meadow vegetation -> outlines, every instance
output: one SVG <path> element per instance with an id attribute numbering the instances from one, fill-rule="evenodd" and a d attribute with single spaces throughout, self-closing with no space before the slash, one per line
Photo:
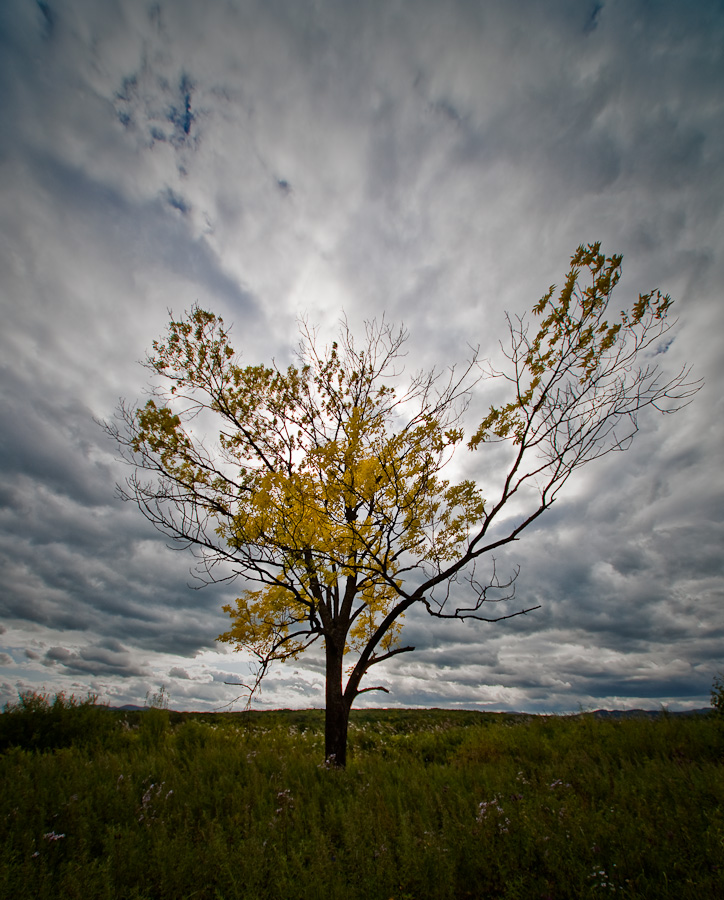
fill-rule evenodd
<path id="1" fill-rule="evenodd" d="M 263 898 L 351 900 L 457 900 L 461 898 L 548 898 L 617 897 L 681 900 L 720 896 L 724 880 L 724 723 L 718 715 L 687 717 L 664 714 L 654 719 L 599 720 L 591 716 L 531 717 L 444 710 L 353 710 L 347 769 L 325 766 L 323 710 L 184 715 L 160 708 L 124 713 L 70 698 L 27 695 L 0 716 L 0 897 L 26 898 L 256 900 Z"/>

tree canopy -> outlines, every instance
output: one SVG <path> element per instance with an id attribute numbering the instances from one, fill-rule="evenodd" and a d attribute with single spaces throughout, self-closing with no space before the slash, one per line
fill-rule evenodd
<path id="1" fill-rule="evenodd" d="M 562 290 L 551 287 L 533 309 L 533 318 L 507 317 L 506 366 L 498 372 L 482 364 L 476 351 L 461 365 L 404 376 L 405 331 L 384 321 L 368 323 L 360 344 L 343 321 L 337 342 L 321 349 L 312 330 L 303 324 L 298 365 L 242 365 L 222 319 L 198 306 L 169 325 L 167 336 L 155 343 L 146 364 L 161 381 L 144 407 L 120 406 L 118 423 L 106 426 L 136 470 L 120 489 L 161 531 L 196 551 L 203 574 L 211 580 L 244 579 L 245 585 L 234 605 L 225 607 L 232 624 L 218 639 L 250 654 L 258 664 L 250 695 L 273 661 L 294 658 L 322 637 L 326 660 L 327 756 L 344 765 L 349 708 L 361 692 L 383 688 L 361 685 L 371 666 L 414 648 L 400 644 L 404 613 L 418 603 L 434 617 L 494 621 L 530 612 L 533 607 L 497 606 L 513 599 L 516 571 L 499 578 L 492 554 L 515 539 L 551 505 L 571 474 L 590 461 L 628 446 L 638 429 L 638 413 L 647 406 L 672 413 L 697 389 L 685 368 L 666 378 L 657 366 L 654 348 L 670 328 L 671 298 L 656 291 L 641 295 L 630 309 L 612 317 L 608 304 L 621 275 L 621 256 L 604 256 L 598 243 L 577 248 Z M 494 442 L 508 445 L 507 466 L 499 483 L 444 477 L 453 458 L 479 453 Z M 466 432 L 470 397 L 491 377 L 505 380 L 508 397 Z M 515 497 L 516 515 L 499 528 Z"/>

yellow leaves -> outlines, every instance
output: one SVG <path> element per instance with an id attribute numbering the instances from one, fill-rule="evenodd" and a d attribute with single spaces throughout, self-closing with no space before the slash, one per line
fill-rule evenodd
<path id="1" fill-rule="evenodd" d="M 167 406 L 158 406 L 154 400 L 149 400 L 144 407 L 135 411 L 133 436 L 130 445 L 133 451 L 146 459 L 155 459 L 154 468 L 187 492 L 184 496 L 193 496 L 195 505 L 218 514 L 228 512 L 229 500 L 228 494 L 229 482 L 220 471 L 209 464 L 206 454 L 199 449 L 190 432 L 185 429 L 182 417 Z M 248 489 L 248 480 L 242 474 L 241 483 Z"/>
<path id="2" fill-rule="evenodd" d="M 191 441 L 183 430 L 180 417 L 168 407 L 158 407 L 154 400 L 149 400 L 144 408 L 136 411 L 136 419 L 137 427 L 132 444 L 133 451 L 158 454 L 165 469 L 187 484 L 192 482 L 201 483 L 206 482 L 206 475 L 194 465 Z"/>
<path id="3" fill-rule="evenodd" d="M 188 443 L 181 433 L 181 424 L 180 417 L 172 412 L 168 407 L 158 407 L 154 400 L 149 400 L 144 408 L 137 411 L 136 416 L 138 427 L 135 450 L 138 450 L 143 443 L 147 443 L 153 450 L 166 449 L 172 450 Z"/>
<path id="4" fill-rule="evenodd" d="M 468 539 L 471 531 L 479 527 L 485 511 L 485 501 L 480 490 L 472 480 L 465 480 L 453 485 L 446 483 L 441 484 L 439 492 L 440 500 L 431 511 L 432 537 L 427 557 L 439 564 L 457 558 Z"/>
<path id="5" fill-rule="evenodd" d="M 515 374 L 509 378 L 515 386 L 516 398 L 500 408 L 492 407 L 468 442 L 470 450 L 489 440 L 509 440 L 519 445 L 530 429 L 534 418 L 543 409 L 551 410 L 560 402 L 569 410 L 574 396 L 582 396 L 614 372 L 623 371 L 646 335 L 656 328 L 655 323 L 665 318 L 672 301 L 658 291 L 640 295 L 629 314 L 622 310 L 619 321 L 610 324 L 605 317 L 611 294 L 621 278 L 622 255 L 604 256 L 598 243 L 579 246 L 571 259 L 571 266 L 558 297 L 554 300 L 555 286 L 551 287 L 533 308 L 534 316 L 543 316 L 535 336 L 529 338 L 525 323 L 511 327 L 514 349 L 508 358 L 515 363 Z M 632 350 L 625 350 L 627 340 Z"/>
<path id="6" fill-rule="evenodd" d="M 600 343 L 600 352 L 605 353 L 613 346 L 616 341 L 622 326 L 622 322 L 610 327 L 607 327 L 607 323 L 604 322 L 601 331 L 603 337 Z"/>
<path id="7" fill-rule="evenodd" d="M 223 609 L 233 620 L 229 630 L 218 636 L 217 640 L 234 645 L 234 650 L 247 650 L 262 658 L 271 659 L 283 646 L 283 654 L 279 653 L 278 658 L 293 658 L 304 649 L 304 641 L 289 634 L 291 629 L 303 618 L 304 610 L 298 603 L 295 608 L 292 595 L 281 585 L 269 585 L 262 590 L 246 591 L 235 601 L 235 605 L 225 605 Z"/>
<path id="8" fill-rule="evenodd" d="M 260 647 L 267 641 L 280 638 L 271 625 L 289 616 L 329 615 L 340 615 L 347 585 L 354 583 L 346 642 L 347 652 L 360 652 L 400 598 L 396 576 L 399 552 L 413 553 L 418 560 L 451 558 L 466 536 L 472 522 L 482 516 L 483 502 L 472 481 L 451 486 L 435 477 L 443 454 L 464 438 L 462 428 L 443 427 L 433 415 L 420 416 L 411 426 L 394 431 L 378 400 L 393 393 L 387 389 L 372 396 L 338 395 L 339 423 L 332 438 L 305 443 L 304 436 L 294 439 L 295 456 L 289 465 L 257 473 L 253 491 L 242 499 L 227 534 L 231 546 L 264 546 L 280 564 L 279 585 L 259 592 L 247 592 L 230 612 L 234 625 L 222 638 L 241 646 Z M 400 625 L 392 625 L 379 647 L 393 647 Z M 352 370 L 349 383 L 358 383 L 362 367 Z M 311 429 L 301 420 L 302 433 Z"/>
<path id="9" fill-rule="evenodd" d="M 450 445 L 458 444 L 463 439 L 464 435 L 463 429 L 459 428 L 454 428 L 448 430 L 444 432 L 445 441 Z"/>
<path id="10" fill-rule="evenodd" d="M 647 314 L 651 315 L 653 319 L 660 320 L 664 318 L 673 301 L 669 295 L 662 295 L 660 291 L 653 291 L 646 294 L 640 294 L 637 302 L 632 309 L 630 323 L 625 312 L 621 312 L 625 324 L 635 325 L 641 322 Z"/>
<path id="11" fill-rule="evenodd" d="M 527 423 L 527 417 L 525 411 L 531 402 L 536 388 L 540 382 L 540 378 L 534 378 L 527 392 L 514 401 L 499 409 L 491 405 L 489 414 L 482 422 L 467 444 L 470 450 L 476 449 L 481 443 L 495 439 L 502 440 L 510 437 L 518 444 L 523 438 Z"/>
<path id="12" fill-rule="evenodd" d="M 551 285 L 548 291 L 533 308 L 533 313 L 536 315 L 540 315 L 544 312 L 546 307 L 550 300 L 555 290 L 555 285 Z"/>
<path id="13" fill-rule="evenodd" d="M 154 356 L 148 359 L 148 365 L 158 373 L 169 377 L 180 386 L 200 386 L 209 370 L 218 374 L 222 372 L 225 364 L 236 355 L 228 342 L 228 333 L 223 326 L 223 319 L 195 305 L 185 319 L 171 320 L 166 340 L 153 342 Z"/>
<path id="14" fill-rule="evenodd" d="M 345 649 L 345 653 L 355 653 L 363 650 L 393 606 L 397 599 L 397 595 L 390 586 L 383 583 L 367 583 L 364 590 L 358 596 L 358 613 L 348 633 Z M 398 622 L 388 631 L 382 644 L 383 648 L 389 649 L 395 644 L 402 624 Z"/>
<path id="15" fill-rule="evenodd" d="M 304 639 L 296 633 L 304 630 L 303 624 L 309 612 L 309 606 L 296 597 L 291 584 L 270 584 L 261 589 L 245 591 L 234 603 L 225 605 L 222 610 L 232 619 L 229 630 L 219 635 L 217 639 L 233 645 L 234 649 L 249 651 L 263 658 L 274 658 L 274 653 L 283 650 L 283 658 L 295 657 L 304 647 Z M 345 646 L 345 653 L 358 653 L 363 650 L 398 599 L 395 589 L 384 580 L 371 578 L 364 581 L 356 598 Z M 397 621 L 388 631 L 379 645 L 386 653 L 397 641 L 402 623 Z M 276 658 L 282 658 L 281 651 Z"/>
<path id="16" fill-rule="evenodd" d="M 482 497 L 480 490 L 474 481 L 466 480 L 448 488 L 445 492 L 445 499 L 447 506 L 445 516 L 450 522 L 451 511 L 457 509 L 462 510 L 462 515 L 458 517 L 468 522 L 474 522 L 479 520 L 483 513 L 485 502 Z"/>
<path id="17" fill-rule="evenodd" d="M 262 540 L 291 557 L 296 553 L 306 550 L 343 568 L 379 543 L 379 535 L 370 535 L 364 521 L 358 522 L 357 509 L 373 503 L 381 478 L 379 462 L 374 459 L 362 459 L 357 465 L 345 467 L 340 461 L 340 448 L 335 453 L 328 445 L 323 452 L 316 453 L 314 463 L 307 461 L 294 472 L 267 472 L 257 479 L 254 491 L 242 506 L 235 518 L 232 541 L 245 544 Z"/>
<path id="18" fill-rule="evenodd" d="M 232 625 L 219 639 L 261 655 L 295 652 L 302 646 L 295 630 L 304 635 L 329 634 L 339 644 L 344 636 L 350 653 L 363 648 L 404 595 L 398 571 L 453 557 L 483 512 L 483 502 L 471 481 L 452 486 L 437 476 L 465 435 L 456 414 L 466 395 L 462 381 L 439 388 L 434 373 L 413 375 L 400 399 L 385 379 L 394 377 L 405 332 L 371 324 L 365 348 L 357 350 L 344 327 L 340 341 L 323 352 L 314 345 L 313 334 L 304 330 L 299 366 L 241 365 L 220 318 L 196 306 L 185 317 L 171 321 L 166 338 L 155 343 L 149 366 L 168 381 L 167 404 L 151 401 L 136 415 L 133 447 L 168 481 L 181 506 L 190 500 L 205 533 L 218 541 L 218 558 L 239 560 L 239 570 L 263 587 L 245 592 L 227 609 Z M 220 423 L 217 433 L 200 441 L 194 431 L 212 415 Z M 392 624 L 379 646 L 383 650 L 393 647 L 400 623 Z"/>

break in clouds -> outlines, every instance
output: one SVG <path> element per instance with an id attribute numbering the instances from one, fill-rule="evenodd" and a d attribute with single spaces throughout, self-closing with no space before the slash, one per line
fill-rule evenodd
<path id="1" fill-rule="evenodd" d="M 577 244 L 600 239 L 607 253 L 624 253 L 624 275 L 613 301 L 615 311 L 653 287 L 673 295 L 678 326 L 656 361 L 673 374 L 688 361 L 705 384 L 690 406 L 672 417 L 646 414 L 630 452 L 608 456 L 574 478 L 554 507 L 495 562 L 501 572 L 521 567 L 515 603 L 540 610 L 496 625 L 434 621 L 421 612 L 407 616 L 404 639 L 418 650 L 380 666 L 375 679 L 391 693 L 361 698 L 369 703 L 564 712 L 584 707 L 702 707 L 722 658 L 722 385 L 723 171 L 724 15 L 718 2 L 461 2 L 263 3 L 121 2 L 5 0 L 0 11 L 0 77 L 4 126 L 0 135 L 0 248 L 2 327 L 0 334 L 0 702 L 29 689 L 92 691 L 113 704 L 137 703 L 164 682 L 177 709 L 218 708 L 233 700 L 249 664 L 214 641 L 227 626 L 221 608 L 243 585 L 197 587 L 189 554 L 172 551 L 137 511 L 116 498 L 114 484 L 127 475 L 96 421 L 111 418 L 120 398 L 144 401 L 150 374 L 138 364 L 169 319 L 198 301 L 233 323 L 233 343 L 248 363 L 293 361 L 300 316 L 331 341 L 343 314 L 355 332 L 374 316 L 407 325 L 409 369 L 461 363 L 475 344 L 495 365 L 509 314 L 523 314 L 562 276 Z M 274 671 L 258 701 L 267 706 L 321 706 L 324 670 L 317 652 Z M 482 415 L 498 387 L 483 384 L 470 409 Z M 464 471 L 484 483 L 490 474 L 482 455 Z"/>

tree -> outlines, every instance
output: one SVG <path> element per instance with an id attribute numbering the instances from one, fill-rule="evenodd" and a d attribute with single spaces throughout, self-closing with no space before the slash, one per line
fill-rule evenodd
<path id="1" fill-rule="evenodd" d="M 121 404 L 117 424 L 105 425 L 136 470 L 120 489 L 166 535 L 197 552 L 200 575 L 211 581 L 244 578 L 247 586 L 234 605 L 225 607 L 232 625 L 219 639 L 253 655 L 258 664 L 254 681 L 247 686 L 251 697 L 272 661 L 295 658 L 321 637 L 326 659 L 326 757 L 337 765 L 345 765 L 348 715 L 359 694 L 385 687 L 361 685 L 371 667 L 415 648 L 399 644 L 404 613 L 418 603 L 433 617 L 493 622 L 530 612 L 537 606 L 496 612 L 496 605 L 513 599 L 516 572 L 501 580 L 495 568 L 494 551 L 514 541 L 549 508 L 568 478 L 579 468 L 611 451 L 627 448 L 638 428 L 637 415 L 645 406 L 673 412 L 697 389 L 686 368 L 665 380 L 653 361 L 659 340 L 669 331 L 670 298 L 654 290 L 609 324 L 607 309 L 621 273 L 621 256 L 606 257 L 594 243 L 577 249 L 561 292 L 552 287 L 532 310 L 540 324 L 535 330 L 526 318 L 508 318 L 507 368 L 502 373 L 482 367 L 476 351 L 460 370 L 418 372 L 401 388 L 404 329 L 369 322 L 361 349 L 343 322 L 338 343 L 320 351 L 314 333 L 303 324 L 298 366 L 242 366 L 221 318 L 198 307 L 170 325 L 165 340 L 155 341 L 146 365 L 164 382 L 141 409 Z M 478 453 L 494 442 L 507 445 L 507 467 L 499 483 L 482 486 L 469 478 L 452 482 L 442 474 L 456 453 Z M 493 407 L 465 441 L 463 425 L 472 390 L 489 376 L 507 382 L 508 401 Z M 515 498 L 516 518 L 501 526 L 502 510 L 510 511 Z M 215 443 L 207 445 L 202 434 L 214 422 Z M 488 577 L 479 576 L 480 563 L 488 559 Z"/>

